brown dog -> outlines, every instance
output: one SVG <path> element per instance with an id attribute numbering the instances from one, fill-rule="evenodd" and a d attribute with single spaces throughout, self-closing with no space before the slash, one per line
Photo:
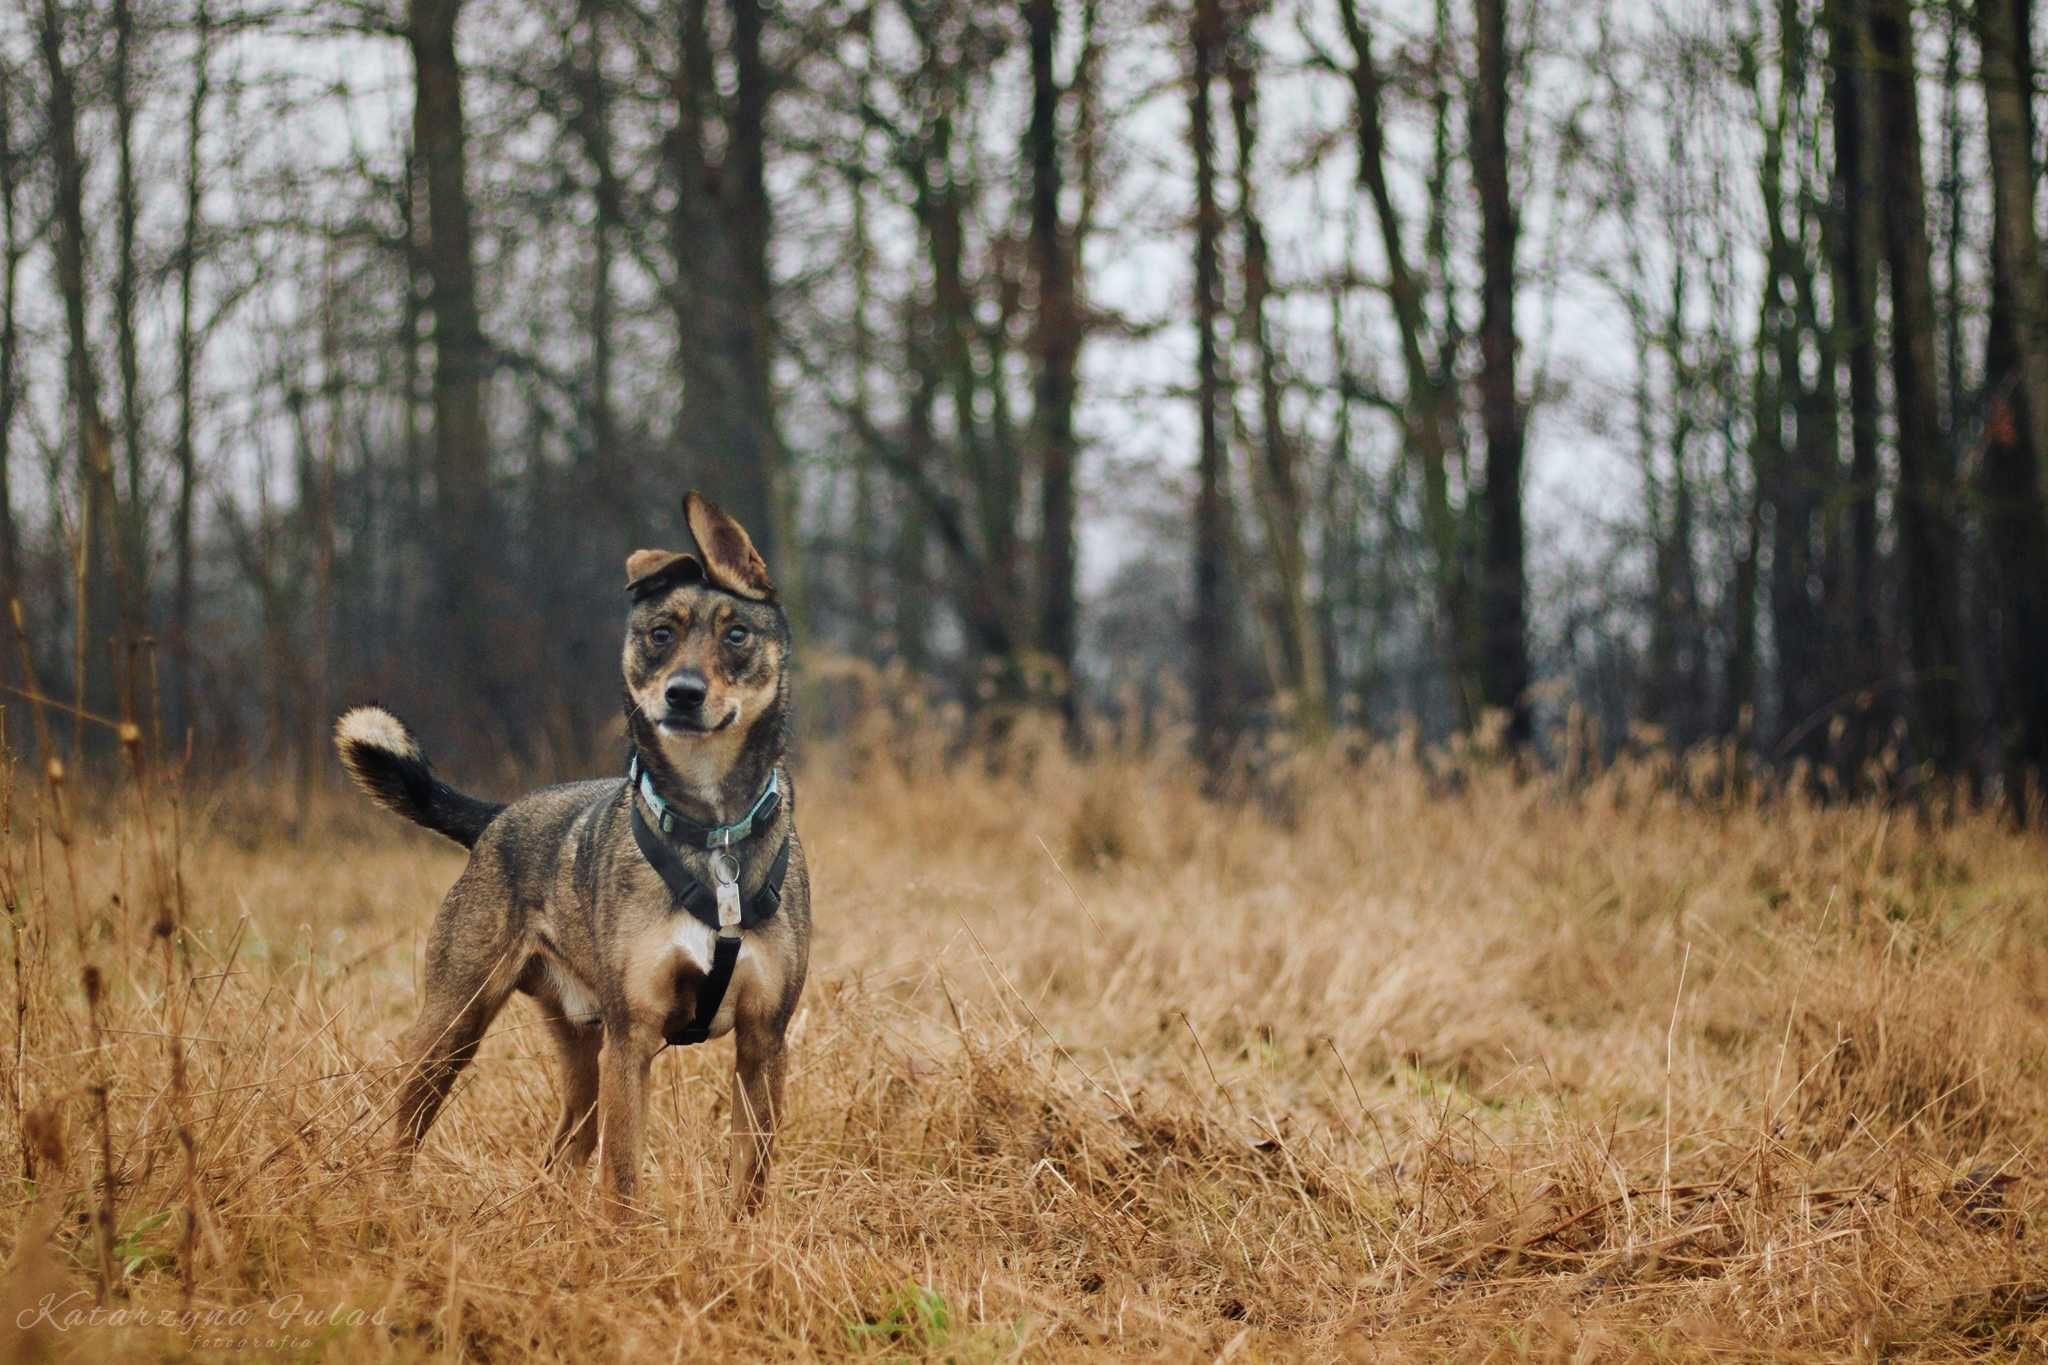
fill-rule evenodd
<path id="1" fill-rule="evenodd" d="M 742 526 L 693 491 L 683 505 L 699 554 L 640 549 L 626 559 L 630 606 L 623 652 L 626 721 L 634 752 L 628 777 L 545 788 L 502 807 L 442 784 L 406 725 L 381 707 L 357 707 L 339 718 L 335 737 L 343 765 L 375 802 L 474 850 L 435 918 L 427 947 L 420 1017 L 403 1039 L 396 1149 L 408 1161 L 505 1000 L 516 990 L 536 999 L 560 1053 L 565 1101 L 547 1156 L 582 1164 L 603 1136 L 602 1187 L 616 1213 L 629 1208 L 637 1183 L 650 1061 L 666 1045 L 736 1035 L 731 1171 L 737 1209 L 751 1209 L 762 1199 L 783 1090 L 786 1030 L 805 980 L 810 929 L 809 886 L 787 770 L 789 627 L 764 563 Z"/>

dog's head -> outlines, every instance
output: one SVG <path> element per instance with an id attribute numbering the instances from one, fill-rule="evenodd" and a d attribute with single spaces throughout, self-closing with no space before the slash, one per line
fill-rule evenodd
<path id="1" fill-rule="evenodd" d="M 626 558 L 627 590 L 632 599 L 622 657 L 631 728 L 644 748 L 651 740 L 672 765 L 695 772 L 724 768 L 762 719 L 782 710 L 790 629 L 767 568 L 744 527 L 694 490 L 684 498 L 685 516 L 698 553 L 642 548 Z M 715 750 L 726 761 L 709 763 Z"/>

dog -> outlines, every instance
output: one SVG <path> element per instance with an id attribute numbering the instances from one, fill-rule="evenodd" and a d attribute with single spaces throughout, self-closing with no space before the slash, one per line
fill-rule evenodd
<path id="1" fill-rule="evenodd" d="M 810 934 L 810 888 L 788 770 L 790 627 L 765 563 L 742 525 L 693 490 L 683 509 L 697 552 L 639 549 L 625 560 L 629 610 L 622 654 L 625 719 L 633 753 L 626 777 L 550 786 L 503 806 L 459 792 L 439 779 L 410 729 L 381 706 L 356 707 L 339 716 L 334 737 L 343 767 L 375 803 L 472 849 L 467 866 L 444 898 L 429 934 L 418 1018 L 402 1039 L 394 1140 L 398 1163 L 406 1168 L 505 1000 L 518 991 L 536 1000 L 561 1058 L 563 1105 L 545 1159 L 580 1170 L 603 1139 L 599 1186 L 614 1215 L 634 1210 L 651 1060 L 665 1046 L 735 1035 L 730 1166 L 736 1213 L 756 1209 L 764 1197 L 784 1086 L 787 1030 L 805 982 Z"/>

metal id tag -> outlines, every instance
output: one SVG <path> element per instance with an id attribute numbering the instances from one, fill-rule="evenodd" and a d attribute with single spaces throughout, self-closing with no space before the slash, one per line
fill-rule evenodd
<path id="1" fill-rule="evenodd" d="M 739 867 L 737 860 L 730 853 L 720 852 L 713 855 L 711 863 L 716 885 L 716 904 L 720 933 L 739 929 L 742 919 L 742 909 L 738 883 Z"/>

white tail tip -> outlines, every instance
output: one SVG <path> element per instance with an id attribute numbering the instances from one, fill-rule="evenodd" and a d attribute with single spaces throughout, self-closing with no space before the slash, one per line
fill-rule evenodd
<path id="1" fill-rule="evenodd" d="M 376 706 L 360 706 L 347 711 L 337 721 L 335 731 L 337 745 L 342 747 L 359 746 L 377 749 L 406 760 L 423 761 L 424 755 L 407 727 L 392 712 Z"/>

